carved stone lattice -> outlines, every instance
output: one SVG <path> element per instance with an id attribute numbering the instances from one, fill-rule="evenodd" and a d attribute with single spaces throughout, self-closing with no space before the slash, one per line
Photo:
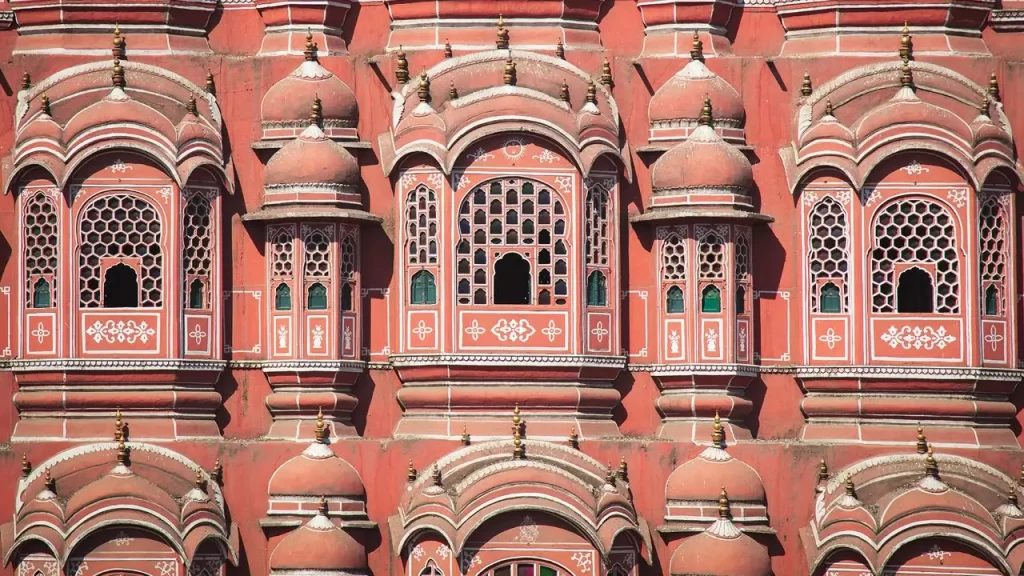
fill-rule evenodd
<path id="1" fill-rule="evenodd" d="M 602 186 L 591 186 L 588 192 L 586 208 L 586 256 L 588 266 L 608 266 L 609 261 L 608 222 L 608 194 Z"/>
<path id="2" fill-rule="evenodd" d="M 184 208 L 183 221 L 183 239 L 184 249 L 183 260 L 185 275 L 186 293 L 195 279 L 200 279 L 204 285 L 203 302 L 210 302 L 212 255 L 213 246 L 212 221 L 211 215 L 212 209 L 211 200 L 204 193 L 194 193 L 188 198 Z"/>
<path id="3" fill-rule="evenodd" d="M 26 198 L 23 210 L 24 216 L 25 245 L 24 249 L 25 269 L 26 307 L 33 307 L 34 279 L 47 276 L 50 287 L 50 305 L 56 307 L 56 282 L 58 270 L 58 217 L 55 199 L 41 190 Z"/>
<path id="4" fill-rule="evenodd" d="M 750 279 L 750 241 L 748 236 L 744 234 L 738 234 L 735 241 L 735 261 L 736 281 L 739 283 L 747 283 Z"/>
<path id="5" fill-rule="evenodd" d="M 683 237 L 674 233 L 669 235 L 663 240 L 662 247 L 662 266 L 663 280 L 672 282 L 685 281 L 686 277 L 686 245 Z"/>
<path id="6" fill-rule="evenodd" d="M 331 260 L 330 256 L 331 238 L 330 228 L 334 225 L 311 227 L 304 231 L 304 271 L 306 279 L 309 280 L 329 278 L 330 272 Z"/>
<path id="7" fill-rule="evenodd" d="M 814 205 L 809 215 L 808 228 L 808 243 L 807 262 L 810 281 L 809 293 L 812 313 L 820 313 L 820 289 L 819 280 L 838 280 L 841 286 L 842 310 L 849 310 L 849 284 L 848 280 L 849 266 L 849 232 L 846 212 L 842 205 L 831 197 L 825 196 Z"/>
<path id="8" fill-rule="evenodd" d="M 725 239 L 717 232 L 710 229 L 698 237 L 698 272 L 700 280 L 725 280 Z"/>
<path id="9" fill-rule="evenodd" d="M 294 231 L 292 227 L 288 226 L 282 227 L 273 227 L 269 229 L 268 234 L 271 240 L 272 250 L 272 274 L 275 279 L 285 279 L 292 278 L 294 274 L 294 246 L 293 241 Z"/>
<path id="10" fill-rule="evenodd" d="M 353 278 L 356 270 L 356 259 L 357 255 L 356 246 L 356 239 L 352 233 L 348 233 L 343 235 L 340 245 L 340 271 L 342 279 L 349 279 Z"/>
<path id="11" fill-rule="evenodd" d="M 163 269 L 161 241 L 161 219 L 153 205 L 144 199 L 129 194 L 115 194 L 97 198 L 84 211 L 80 226 L 79 284 L 80 290 L 80 306 L 84 308 L 98 308 L 102 306 L 102 263 L 105 258 L 121 258 L 139 259 L 140 295 L 139 306 L 144 307 L 162 307 Z"/>
<path id="12" fill-rule="evenodd" d="M 873 227 L 874 238 L 871 262 L 872 282 L 872 310 L 877 313 L 895 313 L 896 288 L 895 263 L 926 263 L 935 265 L 935 313 L 959 313 L 959 273 L 956 249 L 956 229 L 951 214 L 940 204 L 925 199 L 911 198 L 890 203 L 879 211 Z"/>
<path id="13" fill-rule="evenodd" d="M 1006 276 L 1006 247 L 1005 210 L 998 196 L 988 196 L 981 205 L 979 222 L 980 226 L 980 270 L 983 283 L 990 283 L 998 287 L 998 310 L 1006 310 L 1004 284 Z"/>
<path id="14" fill-rule="evenodd" d="M 421 184 L 408 194 L 406 210 L 407 232 L 407 252 L 410 264 L 437 264 L 438 250 L 437 198 L 435 191 Z"/>

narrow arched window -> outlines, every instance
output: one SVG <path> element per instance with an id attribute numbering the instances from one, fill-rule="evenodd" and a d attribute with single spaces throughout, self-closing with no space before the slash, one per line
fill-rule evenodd
<path id="1" fill-rule="evenodd" d="M 50 308 L 52 300 L 50 283 L 45 279 L 41 278 L 38 279 L 33 288 L 33 296 L 32 300 L 33 308 Z"/>
<path id="2" fill-rule="evenodd" d="M 601 272 L 595 271 L 589 276 L 587 284 L 587 305 L 592 306 L 607 306 L 607 295 L 606 278 Z"/>
<path id="3" fill-rule="evenodd" d="M 341 307 L 342 311 L 350 311 L 354 310 L 353 301 L 353 288 L 351 284 L 347 283 L 342 286 L 341 297 Z"/>
<path id="4" fill-rule="evenodd" d="M 1003 292 L 1006 286 L 1007 270 L 1009 261 L 1008 222 L 1007 205 L 1002 204 L 1009 198 L 1001 194 L 987 194 L 981 204 L 979 218 L 980 230 L 979 234 L 980 246 L 979 259 L 982 285 L 987 286 L 984 293 L 984 315 L 995 316 L 1006 312 L 1008 308 L 1004 303 Z"/>
<path id="5" fill-rule="evenodd" d="M 709 285 L 702 290 L 701 301 L 701 311 L 704 313 L 720 313 L 722 309 L 721 306 L 721 294 L 719 289 L 713 285 Z"/>
<path id="6" fill-rule="evenodd" d="M 328 300 L 326 287 L 322 284 L 318 282 L 311 285 L 308 290 L 307 297 L 307 310 L 326 310 Z"/>
<path id="7" fill-rule="evenodd" d="M 985 294 L 985 315 L 994 316 L 999 314 L 999 298 L 998 291 L 995 286 L 991 285 L 987 287 Z"/>
<path id="8" fill-rule="evenodd" d="M 842 298 L 840 288 L 834 283 L 828 282 L 821 286 L 819 293 L 820 297 L 819 304 L 819 308 L 822 313 L 842 313 Z"/>
<path id="9" fill-rule="evenodd" d="M 27 306 L 38 308 L 49 308 L 54 306 L 56 284 L 58 276 L 58 254 L 59 250 L 58 233 L 58 202 L 59 194 L 48 194 L 42 191 L 38 191 L 24 198 L 23 215 L 24 245 L 23 249 L 26 295 Z M 45 286 L 45 301 L 39 298 L 42 286 Z M 42 306 L 36 302 L 47 302 Z M 31 278 L 39 278 L 34 283 Z"/>
<path id="10" fill-rule="evenodd" d="M 188 299 L 188 305 L 189 309 L 204 309 L 204 286 L 202 280 L 197 278 L 192 281 L 189 286 Z"/>
<path id="11" fill-rule="evenodd" d="M 743 286 L 739 286 L 736 290 L 736 297 L 735 308 L 736 314 L 746 314 L 746 291 Z"/>
<path id="12" fill-rule="evenodd" d="M 897 313 L 932 313 L 934 309 L 934 292 L 932 276 L 920 268 L 915 267 L 902 271 L 897 281 Z"/>
<path id="13" fill-rule="evenodd" d="M 411 303 L 418 305 L 429 305 L 436 304 L 436 288 L 434 276 L 429 271 L 419 271 L 412 277 L 411 286 Z"/>
<path id="14" fill-rule="evenodd" d="M 684 302 L 683 292 L 681 288 L 677 286 L 671 286 L 667 292 L 666 297 L 666 309 L 668 313 L 683 313 L 685 309 Z"/>
<path id="15" fill-rule="evenodd" d="M 286 284 L 279 284 L 275 290 L 275 310 L 280 311 L 288 311 L 292 309 L 291 292 L 290 287 Z"/>

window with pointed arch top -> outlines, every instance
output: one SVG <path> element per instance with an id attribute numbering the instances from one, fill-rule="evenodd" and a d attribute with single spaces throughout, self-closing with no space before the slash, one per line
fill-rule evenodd
<path id="1" fill-rule="evenodd" d="M 530 304 L 531 287 L 530 264 L 520 255 L 514 252 L 507 252 L 495 263 L 494 286 L 494 304 L 503 305 L 525 305 Z"/>
<path id="2" fill-rule="evenodd" d="M 587 284 L 587 306 L 607 306 L 607 289 L 605 275 L 598 271 L 595 271 L 589 276 Z"/>
<path id="3" fill-rule="evenodd" d="M 739 286 L 736 290 L 736 296 L 735 308 L 736 314 L 745 314 L 746 312 L 745 308 L 746 302 L 746 291 L 743 286 Z"/>
<path id="4" fill-rule="evenodd" d="M 308 290 L 307 297 L 307 310 L 327 310 L 327 288 L 322 284 L 318 282 L 311 285 Z"/>
<path id="5" fill-rule="evenodd" d="M 188 309 L 203 309 L 204 307 L 203 297 L 204 293 L 204 286 L 202 280 L 198 279 L 194 279 L 189 285 L 188 300 Z"/>
<path id="6" fill-rule="evenodd" d="M 419 576 L 444 576 L 443 572 L 440 570 L 432 560 L 430 560 L 419 573 Z"/>
<path id="7" fill-rule="evenodd" d="M 704 313 L 719 313 L 722 311 L 721 300 L 721 294 L 719 289 L 713 285 L 709 285 L 702 290 L 701 299 L 701 311 Z"/>
<path id="8" fill-rule="evenodd" d="M 411 303 L 415 305 L 429 305 L 436 304 L 436 286 L 434 276 L 428 271 L 422 270 L 413 275 L 411 282 Z"/>
<path id="9" fill-rule="evenodd" d="M 923 269 L 916 267 L 905 269 L 899 276 L 897 282 L 897 313 L 932 313 L 934 309 L 934 290 L 932 276 Z"/>
<path id="10" fill-rule="evenodd" d="M 827 282 L 821 286 L 819 293 L 820 311 L 823 313 L 842 313 L 842 297 L 840 288 L 834 282 Z"/>
<path id="11" fill-rule="evenodd" d="M 985 291 L 985 306 L 984 304 L 985 315 L 991 316 L 995 316 L 999 314 L 999 298 L 998 289 L 993 285 L 989 285 Z"/>
<path id="12" fill-rule="evenodd" d="M 139 304 L 139 293 L 138 274 L 135 269 L 123 263 L 120 263 L 107 269 L 104 274 L 103 293 L 103 308 L 136 308 Z"/>
<path id="13" fill-rule="evenodd" d="M 341 295 L 341 310 L 344 311 L 349 312 L 354 310 L 353 295 L 353 286 L 347 283 L 342 286 Z"/>
<path id="14" fill-rule="evenodd" d="M 280 311 L 290 311 L 292 306 L 291 293 L 290 287 L 286 284 L 279 284 L 275 290 L 275 310 Z"/>
<path id="15" fill-rule="evenodd" d="M 567 572 L 548 564 L 532 560 L 524 560 L 520 561 L 514 561 L 497 567 L 482 574 L 481 576 L 570 576 L 570 573 Z"/>
<path id="16" fill-rule="evenodd" d="M 36 281 L 33 287 L 32 308 L 50 308 L 52 305 L 51 287 L 49 282 L 45 278 L 41 278 Z"/>
<path id="17" fill-rule="evenodd" d="M 684 302 L 683 292 L 681 288 L 677 286 L 671 286 L 667 292 L 666 297 L 666 312 L 675 314 L 679 313 L 683 313 L 685 309 Z"/>

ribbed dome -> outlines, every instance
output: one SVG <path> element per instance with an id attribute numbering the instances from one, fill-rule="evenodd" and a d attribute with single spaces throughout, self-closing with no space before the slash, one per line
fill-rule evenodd
<path id="1" fill-rule="evenodd" d="M 58 142 L 63 142 L 63 129 L 49 114 L 43 113 L 34 119 L 17 138 L 18 142 L 25 142 L 35 139 L 51 139 Z"/>
<path id="2" fill-rule="evenodd" d="M 744 118 L 744 109 L 742 100 L 738 92 L 727 82 L 709 70 L 702 61 L 694 59 L 657 90 L 649 105 L 649 120 L 652 125 L 663 122 L 680 121 L 696 122 L 700 116 L 704 97 L 709 97 L 716 105 L 716 118 L 723 126 L 738 127 L 742 125 Z"/>
<path id="3" fill-rule="evenodd" d="M 194 113 L 195 102 L 193 101 L 188 104 L 188 111 L 179 123 L 177 127 L 177 144 L 179 147 L 190 141 L 195 140 L 218 141 L 218 136 L 209 125 L 199 118 L 198 114 Z"/>
<path id="4" fill-rule="evenodd" d="M 677 548 L 670 559 L 669 572 L 671 576 L 771 576 L 771 562 L 765 547 L 741 532 L 727 520 L 718 520 L 705 531 L 687 539 Z"/>
<path id="5" fill-rule="evenodd" d="M 357 471 L 346 461 L 336 456 L 328 445 L 320 443 L 313 443 L 303 453 L 289 460 L 276 470 L 269 483 L 269 494 L 271 498 L 283 496 L 338 497 L 361 499 L 365 497 L 365 489 Z"/>
<path id="6" fill-rule="evenodd" d="M 270 560 L 270 568 L 272 572 L 277 571 L 317 573 L 360 572 L 367 569 L 366 553 L 364 546 L 346 532 L 335 525 L 321 511 L 308 522 L 285 537 L 272 553 Z"/>
<path id="7" fill-rule="evenodd" d="M 126 466 L 118 465 L 111 472 L 79 490 L 72 495 L 66 504 L 65 509 L 69 518 L 91 505 L 106 499 L 122 499 L 126 498 L 142 500 L 159 506 L 166 511 L 173 517 L 178 517 L 180 513 L 180 508 L 175 498 L 160 487 L 130 471 Z"/>
<path id="8" fill-rule="evenodd" d="M 338 184 L 354 186 L 358 183 L 360 177 L 358 161 L 346 149 L 330 140 L 318 125 L 312 123 L 300 136 L 280 149 L 268 162 L 265 173 L 265 186 L 275 186 L 305 184 Z M 308 105 L 306 109 L 308 115 Z"/>
<path id="9" fill-rule="evenodd" d="M 697 457 L 676 468 L 669 477 L 666 483 L 666 500 L 697 501 L 713 501 L 719 498 L 720 491 L 724 488 L 732 501 L 764 503 L 766 498 L 762 481 L 753 468 L 730 455 L 723 449 L 711 447 L 707 449 Z"/>
<path id="10" fill-rule="evenodd" d="M 852 145 L 853 141 L 853 132 L 832 115 L 830 104 L 825 114 L 805 132 L 801 138 L 801 144 L 805 144 L 815 140 L 838 140 L 846 143 Z"/>
<path id="11" fill-rule="evenodd" d="M 168 118 L 154 108 L 133 99 L 121 87 L 115 87 L 108 96 L 84 109 L 73 117 L 65 126 L 64 135 L 69 142 L 81 132 L 97 127 L 113 125 L 134 124 L 151 128 L 172 142 L 176 139 L 175 127 Z"/>
<path id="12" fill-rule="evenodd" d="M 263 122 L 301 122 L 308 118 L 308 103 L 317 97 L 321 100 L 323 108 L 323 116 L 326 120 L 337 121 L 346 126 L 355 126 L 358 115 L 358 107 L 354 93 L 345 83 L 322 66 L 315 60 L 315 54 L 307 50 L 307 59 L 289 75 L 275 84 L 265 95 L 261 107 L 261 115 Z"/>
<path id="13" fill-rule="evenodd" d="M 684 142 L 673 147 L 656 162 L 651 171 L 652 186 L 655 191 L 663 190 L 702 189 L 697 191 L 722 191 L 732 193 L 746 193 L 753 184 L 752 167 L 741 151 L 726 142 L 708 125 L 704 124 L 698 127 Z"/>
<path id="14" fill-rule="evenodd" d="M 951 131 L 958 137 L 970 142 L 973 135 L 967 123 L 953 112 L 919 99 L 911 87 L 902 87 L 890 101 L 873 109 L 861 118 L 853 129 L 859 141 L 878 131 L 902 124 L 922 124 L 928 126 L 938 126 Z"/>

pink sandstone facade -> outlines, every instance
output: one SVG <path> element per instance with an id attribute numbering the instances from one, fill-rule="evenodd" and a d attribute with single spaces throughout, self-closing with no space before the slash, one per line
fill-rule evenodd
<path id="1" fill-rule="evenodd" d="M 0 572 L 14 576 L 741 576 L 1020 575 L 1024 564 L 1022 417 L 1021 166 L 1015 135 L 1024 133 L 1024 4 L 1018 0 L 534 0 L 515 2 L 472 0 L 0 0 L 0 7 L 0 340 Z"/>

